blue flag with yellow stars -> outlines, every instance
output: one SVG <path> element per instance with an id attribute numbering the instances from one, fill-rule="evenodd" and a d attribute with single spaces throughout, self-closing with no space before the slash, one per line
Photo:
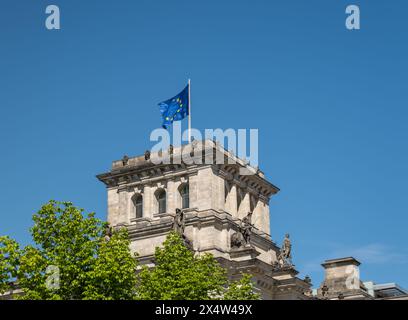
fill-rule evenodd
<path id="1" fill-rule="evenodd" d="M 189 84 L 180 93 L 172 98 L 165 101 L 159 103 L 160 110 L 163 120 L 162 127 L 166 129 L 175 121 L 182 120 L 188 115 L 189 111 L 188 104 L 189 106 Z"/>

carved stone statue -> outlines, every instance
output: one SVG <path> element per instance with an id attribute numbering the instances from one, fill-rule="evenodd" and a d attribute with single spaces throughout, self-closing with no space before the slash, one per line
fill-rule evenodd
<path id="1" fill-rule="evenodd" d="M 176 215 L 174 219 L 173 226 L 173 230 L 177 233 L 184 238 L 184 234 L 185 224 L 184 214 L 182 210 L 178 208 L 176 208 Z"/>
<path id="2" fill-rule="evenodd" d="M 241 232 L 236 232 L 231 235 L 231 248 L 240 248 L 240 247 L 245 245 L 245 242 L 243 236 Z"/>
<path id="3" fill-rule="evenodd" d="M 176 214 L 174 218 L 173 225 L 173 229 L 176 233 L 180 235 L 186 247 L 193 251 L 193 245 L 191 241 L 186 237 L 184 233 L 185 227 L 185 216 L 183 210 L 176 208 Z"/>
<path id="4" fill-rule="evenodd" d="M 252 232 L 252 212 L 250 212 L 242 219 L 241 224 L 241 230 L 245 243 L 246 244 L 250 244 L 250 240 Z"/>
<path id="5" fill-rule="evenodd" d="M 253 225 L 252 224 L 252 212 L 249 212 L 241 221 L 239 227 L 239 231 L 232 234 L 231 237 L 231 247 L 234 248 L 239 248 L 243 246 L 250 245 L 250 240 L 252 232 Z"/>
<path id="6" fill-rule="evenodd" d="M 291 242 L 289 238 L 290 237 L 289 234 L 286 234 L 285 237 L 282 247 L 281 251 L 282 255 L 285 259 L 291 259 Z"/>
<path id="7" fill-rule="evenodd" d="M 289 234 L 286 234 L 281 248 L 280 253 L 278 256 L 278 263 L 280 267 L 280 268 L 289 267 L 293 267 L 291 252 L 291 242 L 289 238 Z"/>

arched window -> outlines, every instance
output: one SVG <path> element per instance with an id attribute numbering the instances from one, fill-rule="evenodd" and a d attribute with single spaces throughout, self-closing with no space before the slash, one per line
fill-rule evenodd
<path id="1" fill-rule="evenodd" d="M 184 184 L 180 186 L 179 191 L 181 196 L 182 202 L 182 209 L 189 208 L 189 186 L 188 184 Z"/>
<path id="2" fill-rule="evenodd" d="M 156 197 L 158 212 L 159 214 L 164 213 L 166 213 L 166 194 L 165 190 L 161 189 L 160 189 L 156 191 Z"/>
<path id="3" fill-rule="evenodd" d="M 133 197 L 133 202 L 135 210 L 135 214 L 136 218 L 140 218 L 143 217 L 143 198 L 141 194 L 138 194 Z"/>

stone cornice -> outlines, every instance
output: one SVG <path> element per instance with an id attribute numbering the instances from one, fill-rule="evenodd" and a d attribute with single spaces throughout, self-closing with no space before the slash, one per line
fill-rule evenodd
<path id="1" fill-rule="evenodd" d="M 114 161 L 112 165 L 112 169 L 108 172 L 97 175 L 97 178 L 101 181 L 109 188 L 126 185 L 140 184 L 163 179 L 170 179 L 180 175 L 191 175 L 201 169 L 212 167 L 215 173 L 245 189 L 249 192 L 263 196 L 264 200 L 280 191 L 278 188 L 266 180 L 262 172 L 258 169 L 250 167 L 246 161 L 240 159 L 217 144 L 209 140 L 205 140 L 202 145 L 198 144 L 196 148 L 198 155 L 192 156 L 193 163 L 184 163 L 179 154 L 183 148 L 191 148 L 191 145 L 185 145 L 174 149 L 173 154 L 168 157 L 169 163 L 156 164 L 151 160 L 158 154 L 153 152 L 147 160 L 144 156 L 140 156 Z M 239 173 L 241 168 L 247 168 L 255 174 L 249 175 L 240 175 Z M 207 156 L 212 155 L 213 162 L 209 164 L 204 164 Z M 223 164 L 218 163 L 216 159 L 223 159 Z"/>
<path id="2" fill-rule="evenodd" d="M 208 225 L 221 229 L 225 228 L 237 232 L 239 229 L 239 219 L 233 217 L 226 212 L 217 212 L 213 210 L 199 211 L 193 209 L 186 211 L 186 228 L 190 226 L 198 227 L 197 226 L 202 227 Z M 173 215 L 169 214 L 164 214 L 158 219 L 138 219 L 132 220 L 133 224 L 128 225 L 129 235 L 132 240 L 140 238 L 150 237 L 153 235 L 162 235 L 166 234 L 171 230 L 173 222 Z M 253 227 L 253 234 L 250 241 L 259 247 L 264 248 L 271 248 L 278 253 L 279 249 L 277 246 L 270 238 L 270 237 L 263 232 Z"/>

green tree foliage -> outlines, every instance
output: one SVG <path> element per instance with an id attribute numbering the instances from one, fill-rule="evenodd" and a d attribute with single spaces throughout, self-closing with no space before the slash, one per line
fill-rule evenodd
<path id="1" fill-rule="evenodd" d="M 237 281 L 231 282 L 227 290 L 224 295 L 224 300 L 259 300 L 260 298 L 259 294 L 254 292 L 254 288 L 251 279 L 252 278 L 250 274 L 242 274 L 242 277 Z"/>
<path id="2" fill-rule="evenodd" d="M 223 299 L 258 299 L 259 295 L 254 293 L 250 275 L 244 274 L 240 280 L 233 282 L 228 281 L 226 272 L 211 254 L 196 254 L 186 247 L 181 237 L 173 232 L 169 234 L 162 247 L 157 247 L 155 253 L 155 266 L 151 268 L 144 266 L 138 269 L 136 257 L 130 252 L 130 242 L 126 229 L 115 230 L 108 238 L 105 234 L 107 225 L 96 218 L 93 213 L 86 214 L 69 202 L 49 201 L 33 216 L 34 226 L 30 229 L 34 244 L 21 249 L 17 242 L 7 237 L 0 237 L 0 294 L 10 290 L 12 282 L 16 282 L 25 294 L 14 298 L 27 299 L 56 299 L 60 300 L 83 299 L 113 300 L 124 299 L 138 299 L 157 300 L 161 299 L 182 300 Z"/>
<path id="3" fill-rule="evenodd" d="M 122 230 L 114 232 L 109 240 L 105 239 L 104 232 L 106 225 L 91 213 L 84 215 L 83 210 L 75 207 L 69 202 L 62 202 L 51 201 L 45 205 L 33 216 L 34 224 L 31 233 L 35 246 L 28 246 L 21 250 L 14 241 L 3 237 L 1 242 L 3 250 L 0 251 L 0 288 L 4 293 L 8 283 L 16 278 L 19 286 L 24 292 L 23 299 L 132 299 L 135 294 L 134 290 L 136 278 L 136 261 L 130 252 L 129 243 L 126 231 Z"/>
<path id="4" fill-rule="evenodd" d="M 0 239 L 0 294 L 11 289 L 10 282 L 16 278 L 17 274 L 17 268 L 20 252 L 19 246 L 17 242 L 13 240 L 6 236 L 2 236 Z"/>
<path id="5" fill-rule="evenodd" d="M 225 281 L 224 271 L 210 255 L 206 254 L 201 256 L 197 256 L 185 246 L 181 238 L 175 233 L 170 233 L 167 238 L 162 247 L 157 247 L 155 253 L 155 267 L 150 269 L 144 265 L 139 275 L 139 281 L 138 290 L 139 298 L 145 300 L 192 300 L 209 299 L 211 295 L 220 295 Z"/>
<path id="6" fill-rule="evenodd" d="M 130 300 L 136 297 L 136 258 L 130 254 L 130 241 L 126 229 L 122 229 L 114 233 L 109 241 L 103 241 L 99 248 L 99 253 L 93 268 L 90 272 L 90 278 L 93 280 L 88 283 L 85 292 L 86 299 L 111 299 L 115 300 L 124 299 Z"/>
<path id="7" fill-rule="evenodd" d="M 230 287 L 225 271 L 211 254 L 196 255 L 184 245 L 182 238 L 172 231 L 168 236 L 162 247 L 157 247 L 155 253 L 155 265 L 152 269 L 144 266 L 138 276 L 138 295 L 139 299 L 153 300 L 189 300 L 220 299 L 224 298 L 233 299 L 257 299 L 260 297 L 252 291 L 252 284 L 249 275 L 245 275 L 237 282 L 233 282 Z"/>

